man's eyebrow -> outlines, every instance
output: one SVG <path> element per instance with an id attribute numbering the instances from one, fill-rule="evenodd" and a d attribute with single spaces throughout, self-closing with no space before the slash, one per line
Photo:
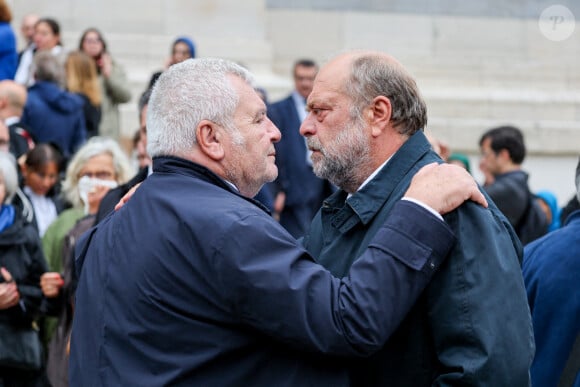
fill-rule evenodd
<path id="1" fill-rule="evenodd" d="M 262 116 L 263 116 L 267 115 L 267 108 L 263 108 L 265 109 L 260 109 L 257 111 L 255 113 L 253 117 L 254 119 L 259 118 Z"/>

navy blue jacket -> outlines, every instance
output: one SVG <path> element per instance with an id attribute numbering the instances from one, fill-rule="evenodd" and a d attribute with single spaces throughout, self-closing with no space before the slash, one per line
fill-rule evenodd
<path id="1" fill-rule="evenodd" d="M 304 249 L 256 202 L 239 195 L 213 173 L 198 165 L 178 158 L 154 158 L 154 170 L 124 207 L 105 219 L 77 244 L 77 267 L 80 272 L 71 342 L 70 381 L 72 386 L 338 386 L 348 384 L 346 369 L 335 364 L 323 364 L 317 352 L 333 355 L 367 355 L 381 347 L 409 309 L 455 240 L 447 226 L 420 206 L 404 201 L 398 204 L 361 259 L 354 265 L 349 278 L 339 280 L 313 262 Z"/>
<path id="2" fill-rule="evenodd" d="M 328 181 L 319 178 L 313 173 L 312 166 L 307 161 L 307 150 L 304 137 L 299 132 L 301 124 L 292 95 L 268 107 L 268 116 L 281 132 L 283 138 L 275 145 L 276 151 L 276 163 L 279 173 L 274 185 L 277 191 L 283 191 L 286 195 L 285 207 L 280 215 L 280 223 L 295 237 L 302 237 L 307 231 L 312 219 L 322 204 L 323 200 L 331 194 L 334 189 Z"/>
<path id="3" fill-rule="evenodd" d="M 532 316 L 537 349 L 531 369 L 533 386 L 557 387 L 575 341 L 580 333 L 580 288 L 578 281 L 580 274 L 580 211 L 575 211 L 569 217 L 564 227 L 526 245 L 524 253 L 523 272 Z M 578 372 L 573 387 L 580 387 L 580 372 Z"/>
<path id="4" fill-rule="evenodd" d="M 488 198 L 490 204 L 488 210 L 469 201 L 444 217 L 459 238 L 450 255 L 411 311 L 383 349 L 372 356 L 357 363 L 353 362 L 354 386 L 501 386 L 520 387 L 529 385 L 529 371 L 534 349 L 531 322 L 520 266 L 522 249 L 518 239 L 508 221 Z M 368 183 L 345 202 L 346 192 L 339 191 L 326 200 L 324 206 L 315 218 L 309 235 L 304 241 L 304 245 L 313 256 L 336 276 L 344 276 L 369 244 L 383 223 L 395 210 L 395 205 L 404 194 L 416 172 L 425 164 L 442 161 L 432 150 L 423 132 L 416 132 L 393 156 L 381 171 Z"/>
<path id="5" fill-rule="evenodd" d="M 51 82 L 42 81 L 36 83 L 28 89 L 28 95 L 21 122 L 30 128 L 31 133 L 38 143 L 54 143 L 59 147 L 65 157 L 69 159 L 80 146 L 86 141 L 86 130 L 84 112 L 84 101 L 80 96 L 63 90 L 56 84 Z"/>

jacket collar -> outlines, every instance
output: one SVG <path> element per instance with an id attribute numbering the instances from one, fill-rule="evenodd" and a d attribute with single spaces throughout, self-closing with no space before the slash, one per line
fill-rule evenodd
<path id="1" fill-rule="evenodd" d="M 418 131 L 408 139 L 371 181 L 345 201 L 347 194 L 344 190 L 337 191 L 325 201 L 324 207 L 333 210 L 334 214 L 332 224 L 343 231 L 347 231 L 359 222 L 365 225 L 370 222 L 389 199 L 397 187 L 413 168 L 418 168 L 415 163 L 432 149 L 423 131 Z"/>
<path id="2" fill-rule="evenodd" d="M 251 198 L 248 198 L 242 195 L 223 179 L 205 167 L 201 165 L 188 160 L 173 156 L 160 156 L 153 158 L 153 169 L 154 173 L 178 173 L 199 179 L 215 185 L 232 193 L 246 200 L 259 207 L 270 215 L 270 211 L 261 203 Z"/>

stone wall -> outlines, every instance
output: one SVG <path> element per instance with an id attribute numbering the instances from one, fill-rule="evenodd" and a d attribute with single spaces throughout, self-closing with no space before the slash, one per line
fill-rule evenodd
<path id="1" fill-rule="evenodd" d="M 311 57 L 320 62 L 344 49 L 361 48 L 379 49 L 393 54 L 414 74 L 428 103 L 429 113 L 429 129 L 456 149 L 476 156 L 478 138 L 484 130 L 495 125 L 511 123 L 523 128 L 532 158 L 548 157 L 565 160 L 568 169 L 580 149 L 580 27 L 563 41 L 552 41 L 539 29 L 540 14 L 553 2 L 542 0 L 492 0 L 484 2 L 431 1 L 319 0 L 195 0 L 130 0 L 116 1 L 30 0 L 24 1 L 8 0 L 15 14 L 14 27 L 18 29 L 21 17 L 28 12 L 54 17 L 61 22 L 65 46 L 75 48 L 83 28 L 95 25 L 104 32 L 113 56 L 127 68 L 135 100 L 123 106 L 123 133 L 129 137 L 137 126 L 136 100 L 152 73 L 161 68 L 168 54 L 171 41 L 178 35 L 190 35 L 196 43 L 199 56 L 221 56 L 243 63 L 254 72 L 273 101 L 283 96 L 291 90 L 290 70 L 294 60 L 300 57 Z M 580 18 L 580 3 L 575 0 L 564 0 L 557 2 L 567 7 L 576 18 Z"/>

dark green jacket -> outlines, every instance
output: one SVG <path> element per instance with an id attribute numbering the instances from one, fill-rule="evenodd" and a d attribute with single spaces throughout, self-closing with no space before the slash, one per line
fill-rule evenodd
<path id="1" fill-rule="evenodd" d="M 413 309 L 381 351 L 369 358 L 353 364 L 353 384 L 363 386 L 419 386 L 442 385 L 480 386 L 529 386 L 529 369 L 534 351 L 532 325 L 520 267 L 522 252 L 521 246 L 509 223 L 492 202 L 487 210 L 469 201 L 445 217 L 458 239 L 449 259 L 444 263 Z M 313 221 L 309 236 L 304 241 L 305 246 L 318 261 L 337 276 L 345 275 L 354 260 L 336 259 L 336 257 L 357 257 L 367 246 L 399 198 L 403 196 L 414 174 L 425 164 L 442 161 L 431 151 L 430 146 L 422 132 L 418 132 L 407 141 L 373 180 L 345 202 L 346 192 L 339 191 L 329 197 Z"/>

